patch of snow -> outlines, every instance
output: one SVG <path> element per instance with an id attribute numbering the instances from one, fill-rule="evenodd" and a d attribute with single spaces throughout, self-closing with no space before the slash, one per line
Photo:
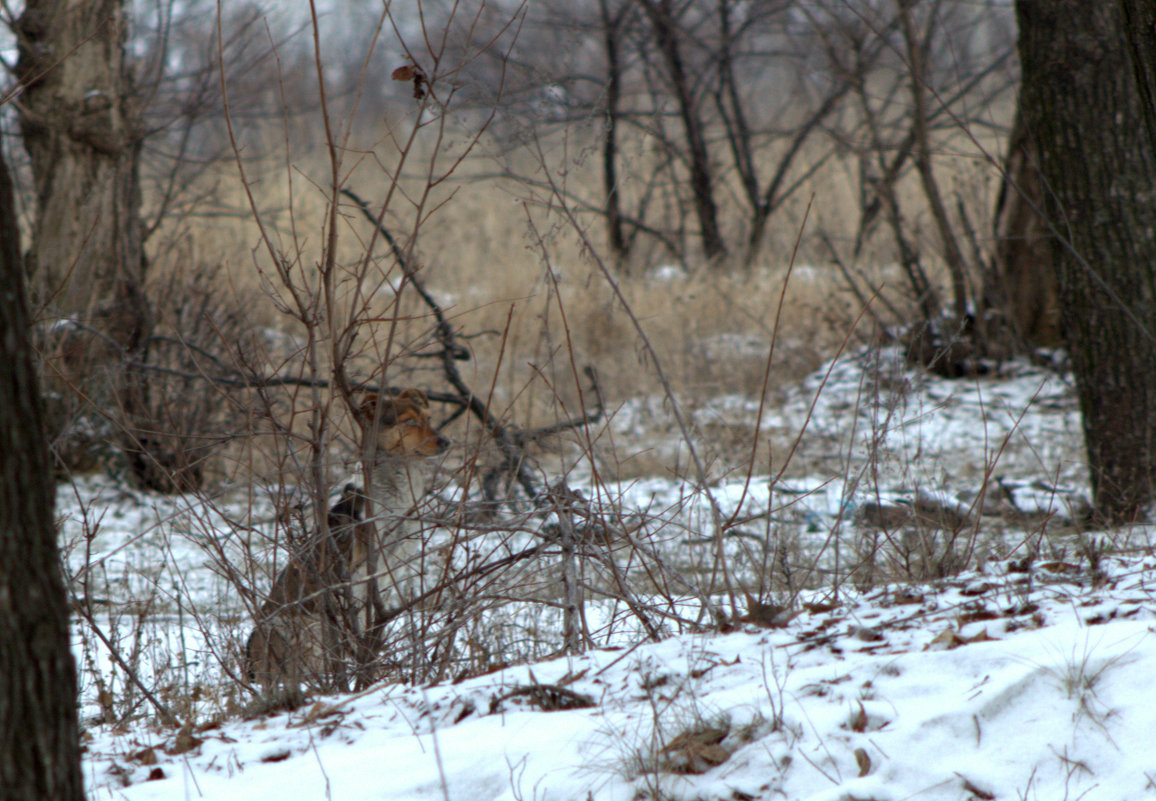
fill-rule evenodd
<path id="1" fill-rule="evenodd" d="M 631 799 L 654 796 L 685 799 L 781 798 L 802 799 L 1008 798 L 1134 800 L 1153 797 L 1156 775 L 1149 742 L 1156 725 L 1156 691 L 1147 669 L 1156 659 L 1152 581 L 1156 560 L 1111 558 L 1102 588 L 1061 572 L 975 574 L 921 588 L 881 588 L 865 595 L 848 594 L 795 618 L 786 628 L 682 636 L 629 649 L 602 650 L 504 670 L 457 684 L 379 686 L 357 696 L 325 697 L 293 713 L 228 723 L 194 732 L 199 744 L 180 754 L 176 734 L 142 726 L 89 728 L 85 761 L 90 797 L 168 801 L 187 798 L 244 799 L 282 797 L 359 799 Z M 664 770 L 704 726 L 720 730 L 718 751 L 694 774 Z M 544 712 L 528 695 L 511 691 L 532 686 L 563 686 L 592 700 L 588 708 Z"/>

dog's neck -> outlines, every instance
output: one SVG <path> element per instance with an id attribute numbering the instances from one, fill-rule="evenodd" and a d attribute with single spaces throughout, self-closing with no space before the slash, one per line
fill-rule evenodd
<path id="1" fill-rule="evenodd" d="M 367 493 L 374 503 L 374 513 L 379 515 L 385 513 L 404 514 L 420 503 L 427 491 L 429 480 L 429 467 L 428 460 L 402 457 L 379 453 L 375 460 Z"/>

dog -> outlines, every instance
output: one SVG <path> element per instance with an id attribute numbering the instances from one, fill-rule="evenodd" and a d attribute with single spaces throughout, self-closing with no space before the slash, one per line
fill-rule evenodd
<path id="1" fill-rule="evenodd" d="M 355 414 L 363 431 L 363 462 L 369 466 L 364 490 L 348 484 L 340 500 L 328 512 L 325 530 L 319 529 L 277 576 L 248 639 L 245 654 L 247 676 L 262 687 L 314 685 L 342 688 L 350 661 L 364 662 L 373 657 L 373 636 L 383 622 L 385 596 L 403 597 L 416 576 L 415 558 L 419 550 L 422 525 L 417 509 L 427 492 L 430 460 L 446 452 L 451 443 L 431 426 L 428 399 L 419 389 L 407 389 L 394 396 L 369 395 Z"/>

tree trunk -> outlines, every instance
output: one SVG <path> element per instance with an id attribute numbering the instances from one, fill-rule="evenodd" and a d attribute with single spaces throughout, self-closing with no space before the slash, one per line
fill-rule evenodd
<path id="1" fill-rule="evenodd" d="M 620 28 L 628 6 L 621 7 L 612 16 L 607 0 L 600 0 L 600 11 L 606 59 L 606 129 L 602 155 L 604 192 L 606 197 L 605 214 L 608 232 L 608 244 L 617 264 L 621 268 L 626 264 L 629 254 L 622 221 L 617 163 L 620 156 L 618 142 L 618 120 L 620 112 L 621 78 Z"/>
<path id="2" fill-rule="evenodd" d="M 69 610 L 59 566 L 53 515 L 54 490 L 42 420 L 41 399 L 32 360 L 18 230 L 9 175 L 0 151 L 0 358 L 5 366 L 0 371 L 0 787 L 8 801 L 84 800 L 78 736 L 76 672 L 69 641 Z"/>
<path id="3" fill-rule="evenodd" d="M 1156 142 L 1156 58 L 1152 57 L 1153 48 L 1156 48 L 1156 0 L 1122 0 L 1121 5 L 1124 16 L 1124 29 L 1132 68 L 1141 100 L 1141 107 L 1149 137 Z"/>
<path id="4" fill-rule="evenodd" d="M 1027 347 L 1053 348 L 1062 344 L 1057 270 L 1043 212 L 1046 202 L 1044 183 L 1040 175 L 1035 147 L 1023 121 L 1023 114 L 1017 111 L 1004 162 L 1004 174 L 996 209 L 994 274 L 985 275 L 984 302 L 1006 318 L 1012 347 L 1017 350 Z"/>
<path id="5" fill-rule="evenodd" d="M 23 86 L 18 115 L 25 146 L 31 161 L 38 205 L 28 266 L 37 302 L 50 302 L 61 314 L 74 315 L 101 330 L 116 346 L 132 352 L 146 335 L 148 319 L 143 292 L 144 269 L 138 173 L 141 141 L 141 127 L 123 49 L 127 23 L 121 0 L 28 0 L 16 26 L 19 55 L 17 73 Z"/>
<path id="6" fill-rule="evenodd" d="M 911 11 L 913 0 L 897 0 L 901 25 L 910 75 L 910 88 L 912 97 L 911 128 L 914 140 L 913 158 L 930 212 L 940 238 L 943 256 L 951 279 L 954 303 L 954 333 L 963 329 L 968 311 L 969 294 L 967 283 L 968 268 L 953 230 L 933 169 L 927 107 L 928 70 L 925 65 L 925 44 L 930 38 L 930 32 L 922 36 L 917 35 Z M 929 24 L 935 25 L 933 16 Z"/>
<path id="7" fill-rule="evenodd" d="M 713 195 L 714 181 L 702 118 L 691 92 L 690 81 L 687 76 L 679 40 L 680 32 L 670 0 L 644 0 L 643 6 L 650 18 L 655 38 L 662 56 L 683 126 L 686 149 L 685 158 L 689 167 L 692 196 L 704 253 L 707 259 L 713 261 L 726 256 L 727 249 L 721 233 L 718 208 Z"/>
<path id="8" fill-rule="evenodd" d="M 1137 82 L 1126 44 L 1128 39 L 1120 3 L 1090 3 L 1079 0 L 1016 0 L 1023 80 L 1020 101 L 1026 127 L 1035 142 L 1047 191 L 1047 218 L 1053 227 L 1052 247 L 1058 264 L 1062 320 L 1075 371 L 1096 509 L 1107 521 L 1121 523 L 1137 519 L 1156 496 L 1154 467 L 1156 427 L 1156 191 L 1156 143 L 1145 122 Z M 1136 55 L 1150 64 L 1156 53 L 1150 49 Z"/>
<path id="9" fill-rule="evenodd" d="M 143 254 L 139 173 L 142 133 L 136 95 L 125 60 L 124 41 L 127 28 L 124 0 L 28 0 L 15 28 L 19 55 L 16 72 L 23 87 L 17 116 L 34 178 L 37 210 L 27 262 L 34 302 L 81 323 L 86 333 L 76 338 L 66 383 L 79 388 L 84 404 L 95 403 L 98 415 L 119 425 L 120 444 L 128 455 L 134 478 L 145 488 L 172 491 L 171 455 L 165 452 L 163 431 L 149 410 L 146 381 L 129 363 L 145 361 L 151 322 L 144 288 L 145 262 Z"/>

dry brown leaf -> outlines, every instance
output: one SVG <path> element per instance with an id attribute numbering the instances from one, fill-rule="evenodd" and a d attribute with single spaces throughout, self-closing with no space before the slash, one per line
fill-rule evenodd
<path id="1" fill-rule="evenodd" d="M 413 86 L 413 97 L 420 100 L 424 98 L 426 94 L 425 86 L 428 84 L 428 80 L 424 72 L 418 67 L 414 65 L 405 65 L 395 69 L 391 74 L 393 80 L 401 82 L 412 82 Z"/>
<path id="2" fill-rule="evenodd" d="M 661 751 L 670 752 L 710 745 L 716 745 L 724 739 L 729 732 L 729 728 L 717 727 L 692 729 L 675 736 Z"/>
<path id="3" fill-rule="evenodd" d="M 281 747 L 262 756 L 260 761 L 264 763 L 274 763 L 287 760 L 292 754 L 291 750 L 287 747 Z"/>
<path id="4" fill-rule="evenodd" d="M 720 745 L 706 745 L 698 752 L 697 756 L 703 761 L 713 767 L 726 762 L 730 755 L 727 749 Z"/>
<path id="5" fill-rule="evenodd" d="M 199 746 L 203 740 L 194 736 L 190 727 L 187 725 L 180 729 L 172 746 L 165 750 L 168 755 L 178 755 L 186 753 Z"/>
<path id="6" fill-rule="evenodd" d="M 854 626 L 851 632 L 858 640 L 865 642 L 879 642 L 884 640 L 884 635 L 877 628 L 865 626 Z"/>
<path id="7" fill-rule="evenodd" d="M 929 643 L 925 645 L 923 650 L 949 650 L 960 646 L 963 642 L 955 631 L 948 629 L 935 636 Z"/>
<path id="8" fill-rule="evenodd" d="M 673 773 L 686 774 L 700 774 L 727 761 L 731 752 L 720 744 L 729 733 L 729 727 L 705 727 L 686 730 L 678 735 L 662 748 L 662 752 L 667 755 L 661 766 L 662 770 Z"/>
<path id="9" fill-rule="evenodd" d="M 939 634 L 924 646 L 923 650 L 950 650 L 965 645 L 981 642 L 995 641 L 999 639 L 991 637 L 985 629 L 970 637 L 963 637 L 953 630 L 949 629 Z"/>
<path id="10" fill-rule="evenodd" d="M 311 725 L 325 718 L 333 716 L 344 716 L 345 712 L 339 704 L 328 704 L 321 701 L 317 701 L 311 706 L 309 710 L 302 719 L 291 724 L 289 728 L 297 728 Z"/>
<path id="11" fill-rule="evenodd" d="M 961 613 L 957 619 L 958 625 L 961 627 L 970 623 L 996 619 L 999 617 L 999 613 L 995 611 L 986 609 L 979 609 Z"/>
<path id="12" fill-rule="evenodd" d="M 777 604 L 761 602 L 749 593 L 745 593 L 748 609 L 747 613 L 740 618 L 740 622 L 752 623 L 764 628 L 778 628 L 785 627 L 799 612 L 790 610 L 786 607 Z"/>
<path id="13" fill-rule="evenodd" d="M 129 759 L 138 763 L 144 766 L 155 765 L 159 762 L 154 749 L 151 747 L 147 747 L 130 755 Z"/>
<path id="14" fill-rule="evenodd" d="M 892 602 L 897 605 L 908 605 L 922 603 L 924 599 L 925 595 L 908 588 L 900 588 L 892 597 Z"/>
<path id="15" fill-rule="evenodd" d="M 870 772 L 872 765 L 870 757 L 863 748 L 855 748 L 854 755 L 859 769 L 858 776 L 862 777 L 866 776 Z"/>
<path id="16" fill-rule="evenodd" d="M 852 714 L 849 724 L 851 730 L 858 733 L 866 732 L 868 722 L 868 717 L 863 706 L 862 702 L 858 702 L 858 712 Z"/>

